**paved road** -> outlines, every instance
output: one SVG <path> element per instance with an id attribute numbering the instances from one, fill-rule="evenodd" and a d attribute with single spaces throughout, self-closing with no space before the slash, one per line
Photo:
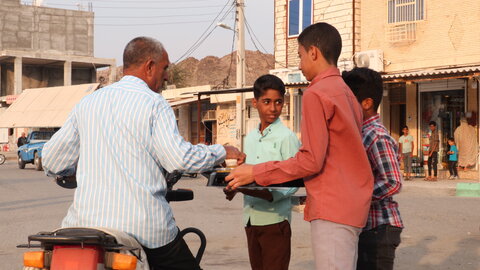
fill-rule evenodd
<path id="1" fill-rule="evenodd" d="M 396 270 L 431 269 L 439 270 L 448 269 L 480 270 L 480 198 L 461 198 L 453 196 L 453 182 L 426 183 L 418 181 L 407 182 L 403 191 L 397 198 L 400 204 L 406 227 L 402 235 L 402 243 L 397 252 Z M 23 170 L 16 169 L 15 161 L 8 161 L 4 165 L 0 165 L 0 229 L 1 236 L 0 247 L 0 269 L 20 269 L 22 250 L 15 249 L 15 245 L 26 242 L 28 234 L 54 229 L 58 227 L 72 199 L 73 191 L 60 188 L 41 172 L 34 171 L 32 165 Z M 195 201 L 171 203 L 178 223 L 181 228 L 192 226 L 200 228 L 206 235 L 209 241 L 202 265 L 205 270 L 227 269 L 232 270 L 249 269 L 246 241 L 241 223 L 241 215 L 242 199 L 236 198 L 231 202 L 226 201 L 221 190 L 217 188 L 205 187 L 205 180 L 200 178 L 196 179 L 184 178 L 176 187 L 190 187 L 195 190 Z M 294 212 L 292 224 L 293 235 L 291 269 L 296 270 L 313 269 L 310 240 L 309 223 L 302 221 L 302 214 Z M 188 240 L 192 247 L 197 243 L 195 238 Z"/>

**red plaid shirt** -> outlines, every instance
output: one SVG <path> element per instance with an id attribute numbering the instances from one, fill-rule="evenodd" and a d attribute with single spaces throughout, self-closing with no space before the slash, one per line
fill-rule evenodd
<path id="1" fill-rule="evenodd" d="M 397 143 L 389 134 L 385 127 L 380 123 L 378 114 L 364 121 L 362 129 L 363 141 L 372 169 L 374 177 L 374 186 L 373 195 L 367 222 L 364 230 L 369 230 L 377 227 L 381 225 L 388 224 L 397 227 L 403 228 L 403 225 L 398 208 L 398 203 L 393 200 L 392 196 L 400 191 L 402 183 L 402 177 L 400 171 Z"/>

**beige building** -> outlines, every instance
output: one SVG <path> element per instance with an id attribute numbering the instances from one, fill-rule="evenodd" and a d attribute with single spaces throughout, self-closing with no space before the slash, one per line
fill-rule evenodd
<path id="1" fill-rule="evenodd" d="M 428 148 L 428 121 L 437 121 L 441 139 L 440 170 L 445 164 L 446 158 L 447 138 L 453 136 L 462 116 L 466 116 L 470 124 L 476 128 L 478 135 L 480 59 L 480 21 L 478 17 L 480 2 L 472 0 L 462 1 L 400 0 L 275 0 L 275 51 L 276 69 L 270 72 L 281 77 L 289 87 L 291 117 L 288 125 L 298 133 L 301 102 L 301 91 L 308 85 L 298 69 L 297 36 L 304 28 L 312 23 L 326 22 L 336 27 L 342 36 L 343 49 L 337 66 L 342 70 L 349 70 L 355 66 L 368 67 L 381 72 L 385 82 L 383 102 L 380 109 L 383 121 L 395 139 L 399 139 L 403 125 L 408 125 L 412 134 L 416 139 L 416 154 L 423 158 L 422 151 L 418 152 L 419 146 L 423 150 Z M 464 173 L 465 177 L 478 177 L 478 174 L 468 175 Z"/>
<path id="2" fill-rule="evenodd" d="M 439 167 L 446 168 L 447 139 L 454 136 L 454 131 L 460 124 L 460 117 L 467 117 L 469 124 L 475 127 L 478 133 L 479 104 L 480 48 L 479 19 L 480 1 L 467 1 L 391 0 L 386 1 L 372 0 L 362 2 L 360 9 L 361 18 L 360 39 L 361 51 L 377 51 L 378 55 L 383 61 L 383 68 L 385 84 L 384 101 L 381 108 L 384 123 L 396 139 L 400 136 L 402 126 L 407 125 L 416 139 L 417 150 L 428 150 L 428 121 L 437 122 L 441 140 Z M 465 177 L 476 176 L 464 174 Z M 372 55 L 367 59 L 372 61 Z"/>

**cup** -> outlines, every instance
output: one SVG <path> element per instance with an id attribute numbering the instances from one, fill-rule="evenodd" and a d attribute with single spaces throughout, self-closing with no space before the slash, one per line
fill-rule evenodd
<path id="1" fill-rule="evenodd" d="M 235 159 L 226 159 L 225 162 L 227 168 L 233 168 L 237 166 L 237 160 Z"/>

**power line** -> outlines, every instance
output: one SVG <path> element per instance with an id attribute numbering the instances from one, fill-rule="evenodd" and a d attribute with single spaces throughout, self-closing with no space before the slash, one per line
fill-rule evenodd
<path id="1" fill-rule="evenodd" d="M 112 6 L 108 7 L 104 6 L 94 6 L 94 9 L 127 9 L 131 10 L 134 9 L 139 10 L 137 9 L 144 10 L 144 9 L 151 10 L 162 10 L 183 9 L 195 9 L 210 8 L 221 7 L 221 5 L 216 5 L 212 6 L 189 6 L 169 7 L 143 7 L 133 6 L 129 7 L 125 6 Z M 78 7 L 77 5 L 71 4 L 49 4 L 49 6 L 55 6 L 74 7 Z"/>
<path id="2" fill-rule="evenodd" d="M 233 56 L 235 41 L 235 39 L 237 32 L 234 30 L 233 33 L 232 43 L 230 57 L 230 62 L 228 71 L 227 75 L 222 82 L 223 84 L 223 88 L 227 88 L 227 87 L 229 84 L 229 80 L 231 73 L 233 62 Z M 235 20 L 234 23 L 233 29 L 235 29 L 236 29 L 236 24 L 237 20 Z"/>
<path id="3" fill-rule="evenodd" d="M 247 31 L 254 46 L 258 51 L 262 52 L 258 47 L 254 39 L 254 36 L 258 42 L 263 49 L 266 54 L 270 54 L 261 43 L 259 39 L 256 36 L 248 22 L 246 18 L 245 17 L 245 22 Z M 274 59 L 274 62 L 281 66 L 285 68 L 287 68 L 287 66 L 280 62 L 276 61 L 276 59 Z M 263 57 L 265 61 L 268 65 L 270 64 L 268 61 L 268 60 L 264 54 L 262 54 Z"/>
<path id="4" fill-rule="evenodd" d="M 171 15 L 147 16 L 95 16 L 95 19 L 113 18 L 124 19 L 128 19 L 132 18 L 133 19 L 158 18 L 177 17 L 181 17 L 200 16 L 207 16 L 217 14 L 215 13 L 205 13 L 201 14 L 183 14 Z M 79 17 L 84 17 L 82 16 L 76 16 Z"/>
<path id="5" fill-rule="evenodd" d="M 211 23 L 203 33 L 184 54 L 177 59 L 174 63 L 177 63 L 182 59 L 189 56 L 210 36 L 213 31 L 218 26 L 216 26 L 211 29 L 210 29 L 218 20 L 218 19 L 222 13 L 229 4 L 229 2 L 228 1 L 218 14 L 212 21 Z M 222 20 L 231 12 L 234 7 L 232 4 L 231 8 L 226 11 L 221 20 Z"/>
<path id="6" fill-rule="evenodd" d="M 122 1 L 116 0 L 91 0 L 89 1 L 94 3 L 97 2 L 114 3 L 112 4 L 121 3 L 181 3 L 200 2 L 205 2 L 210 0 L 169 0 L 165 1 L 159 0 L 145 1 L 147 0 L 138 1 L 126 0 Z"/>
<path id="7" fill-rule="evenodd" d="M 129 26 L 143 26 L 162 25 L 174 25 L 183 24 L 202 23 L 209 22 L 209 20 L 203 20 L 205 21 L 200 21 L 178 22 L 174 22 L 156 23 L 145 23 L 131 24 L 133 23 L 125 24 L 99 24 L 95 23 L 95 26 L 120 26 L 124 27 Z"/>

